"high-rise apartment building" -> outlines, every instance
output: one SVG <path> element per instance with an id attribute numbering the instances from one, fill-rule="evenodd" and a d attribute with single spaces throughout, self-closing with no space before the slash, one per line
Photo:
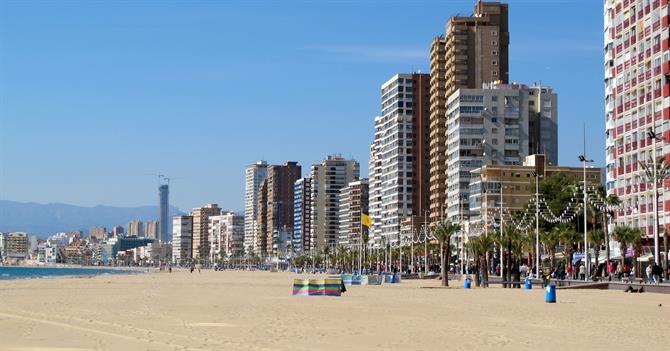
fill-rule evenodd
<path id="1" fill-rule="evenodd" d="M 257 215 L 257 228 L 255 231 L 255 237 L 253 241 L 254 245 L 253 248 L 253 252 L 257 255 L 264 257 L 267 255 L 266 249 L 267 245 L 267 195 L 268 180 L 264 179 L 260 184 L 257 196 L 258 203 L 256 207 Z"/>
<path id="2" fill-rule="evenodd" d="M 293 230 L 292 247 L 294 253 L 303 252 L 309 252 L 310 241 L 311 197 L 311 178 L 306 177 L 297 180 L 294 185 L 294 207 Z"/>
<path id="3" fill-rule="evenodd" d="M 192 252 L 192 256 L 194 259 L 207 260 L 209 256 L 210 249 L 209 244 L 209 217 L 219 215 L 221 211 L 217 204 L 210 203 L 200 208 L 193 208 L 191 215 L 193 218 L 193 229 Z"/>
<path id="4" fill-rule="evenodd" d="M 355 249 L 361 248 L 361 243 L 364 243 L 362 234 L 368 232 L 369 228 L 362 226 L 361 217 L 362 213 L 369 214 L 369 186 L 368 179 L 359 179 L 351 182 L 345 187 L 340 190 L 339 203 L 339 232 L 338 245 L 343 245 Z"/>
<path id="5" fill-rule="evenodd" d="M 458 88 L 481 88 L 483 83 L 498 81 L 507 84 L 509 75 L 508 58 L 509 35 L 508 28 L 508 4 L 478 1 L 475 6 L 473 15 L 469 17 L 456 16 L 449 19 L 446 25 L 445 35 L 435 38 L 432 43 L 430 54 L 431 75 L 430 80 L 430 175 L 430 220 L 434 223 L 443 215 L 442 211 L 447 201 L 447 100 Z"/>
<path id="6" fill-rule="evenodd" d="M 668 142 L 670 138 L 670 129 L 668 125 L 670 118 L 670 71 L 669 6 L 667 0 L 604 0 L 604 40 L 606 159 L 606 188 L 610 194 L 616 194 L 623 203 L 623 209 L 616 214 L 616 224 L 625 224 L 640 228 L 650 238 L 654 233 L 654 183 L 646 180 L 640 162 L 650 162 L 655 157 L 668 157 Z M 664 186 L 658 186 L 659 234 L 670 222 L 670 197 Z M 650 139 L 650 131 L 658 137 Z"/>
<path id="7" fill-rule="evenodd" d="M 168 184 L 163 184 L 159 186 L 159 221 L 158 219 L 159 230 L 154 237 L 158 242 L 170 240 L 169 239 L 169 185 Z"/>
<path id="8" fill-rule="evenodd" d="M 358 162 L 354 160 L 347 160 L 338 155 L 330 155 L 319 164 L 312 165 L 310 172 L 310 177 L 312 180 L 311 203 L 310 240 L 310 248 L 313 250 L 319 250 L 325 246 L 334 247 L 337 245 L 339 234 L 339 193 L 342 188 L 360 176 L 360 167 Z"/>
<path id="9" fill-rule="evenodd" d="M 244 233 L 244 217 L 231 211 L 222 211 L 220 215 L 209 217 L 210 260 L 213 262 L 221 258 L 229 258 L 234 255 L 240 255 L 244 253 L 243 249 Z"/>
<path id="10" fill-rule="evenodd" d="M 190 262 L 192 258 L 192 247 L 193 225 L 193 217 L 189 216 L 173 216 L 172 232 L 172 259 L 174 264 L 185 264 Z"/>
<path id="11" fill-rule="evenodd" d="M 145 230 L 143 222 L 139 220 L 133 220 L 128 223 L 127 228 L 127 235 L 129 236 L 144 237 L 145 235 Z"/>
<path id="12" fill-rule="evenodd" d="M 382 136 L 382 116 L 377 116 L 374 120 L 375 128 L 374 139 L 370 146 L 369 175 L 369 211 L 373 226 L 369 228 L 370 242 L 373 247 L 379 247 L 381 244 L 381 231 L 382 209 L 381 205 L 382 199 L 381 187 L 382 181 L 381 175 L 382 167 L 381 169 L 382 162 L 381 158 L 382 154 L 381 150 Z"/>
<path id="13" fill-rule="evenodd" d="M 301 176 L 301 166 L 296 162 L 289 161 L 282 165 L 273 165 L 268 167 L 267 189 L 267 193 L 266 240 L 266 253 L 269 255 L 276 255 L 280 247 L 285 247 L 285 237 L 287 233 L 292 232 L 293 228 L 294 184 Z"/>
<path id="14" fill-rule="evenodd" d="M 533 147 L 540 150 L 546 150 L 546 162 L 556 166 L 558 157 L 557 140 L 557 95 L 551 88 L 543 86 L 528 86 L 516 84 L 486 84 L 481 89 L 458 89 L 448 98 L 447 143 L 447 200 L 440 212 L 444 219 L 456 220 L 469 216 L 469 186 L 472 170 L 487 165 L 521 165 L 525 157 L 532 153 L 530 142 L 534 141 Z"/>
<path id="15" fill-rule="evenodd" d="M 398 241 L 401 223 L 410 216 L 419 216 L 427 209 L 428 195 L 428 132 L 429 110 L 429 74 L 397 74 L 381 86 L 381 100 L 382 116 L 375 119 L 375 140 L 373 144 L 376 161 L 375 169 L 371 171 L 371 191 L 376 197 L 375 201 L 371 201 L 373 220 L 378 219 L 378 226 L 374 228 L 375 239 L 386 236 L 389 240 Z"/>
<path id="16" fill-rule="evenodd" d="M 245 220 L 244 231 L 245 231 L 244 238 L 245 253 L 251 253 L 255 247 L 255 238 L 257 237 L 258 227 L 258 212 L 257 207 L 259 202 L 258 200 L 258 196 L 261 183 L 267 178 L 267 162 L 263 161 L 247 166 L 245 170 L 245 203 L 244 216 Z"/>
<path id="17" fill-rule="evenodd" d="M 152 220 L 145 222 L 145 234 L 146 238 L 153 239 L 157 239 L 161 229 L 160 222 L 158 221 L 150 221 Z"/>

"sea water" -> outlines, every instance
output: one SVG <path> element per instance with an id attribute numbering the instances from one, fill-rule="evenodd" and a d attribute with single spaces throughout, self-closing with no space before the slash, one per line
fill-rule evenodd
<path id="1" fill-rule="evenodd" d="M 0 266 L 0 280 L 17 279 L 58 278 L 56 277 L 75 276 L 92 276 L 108 274 L 128 274 L 141 273 L 144 272 L 140 270 L 124 269 L 96 268 L 74 268 L 70 267 L 66 268 L 52 267 L 12 267 Z"/>

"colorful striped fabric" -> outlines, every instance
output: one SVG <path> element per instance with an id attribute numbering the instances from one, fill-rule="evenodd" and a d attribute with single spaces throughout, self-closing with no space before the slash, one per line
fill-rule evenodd
<path id="1" fill-rule="evenodd" d="M 360 285 L 368 285 L 369 279 L 368 281 L 368 277 L 367 275 L 364 275 L 360 276 Z"/>
<path id="2" fill-rule="evenodd" d="M 360 275 L 357 274 L 352 276 L 352 285 L 361 285 L 361 275 Z"/>
<path id="3" fill-rule="evenodd" d="M 294 279 L 293 284 L 293 295 L 296 296 L 308 296 L 309 294 L 309 280 L 307 279 Z"/>
<path id="4" fill-rule="evenodd" d="M 329 296 L 341 296 L 342 291 L 341 290 L 342 280 L 339 278 L 327 278 L 325 279 L 324 280 L 324 295 Z"/>
<path id="5" fill-rule="evenodd" d="M 317 296 L 324 295 L 325 285 L 325 280 L 323 279 L 309 279 L 309 295 L 312 296 Z"/>
<path id="6" fill-rule="evenodd" d="M 345 286 L 349 286 L 352 285 L 352 275 L 346 274 L 342 274 L 341 277 L 342 281 L 344 282 Z"/>

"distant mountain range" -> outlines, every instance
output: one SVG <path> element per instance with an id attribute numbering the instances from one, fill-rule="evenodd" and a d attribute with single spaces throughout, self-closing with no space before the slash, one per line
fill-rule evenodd
<path id="1" fill-rule="evenodd" d="M 81 230 L 87 235 L 89 227 L 104 226 L 110 231 L 116 225 L 126 226 L 130 220 L 158 220 L 158 206 L 126 207 L 99 206 L 91 207 L 85 207 L 59 203 L 40 204 L 31 202 L 27 203 L 4 200 L 0 200 L 0 232 L 23 231 L 41 238 L 45 238 L 55 233 L 73 230 Z M 170 216 L 184 214 L 178 208 L 170 206 Z"/>

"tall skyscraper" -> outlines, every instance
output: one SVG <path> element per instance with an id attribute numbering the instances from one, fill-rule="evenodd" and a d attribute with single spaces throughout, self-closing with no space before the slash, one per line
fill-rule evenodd
<path id="1" fill-rule="evenodd" d="M 360 167 L 358 162 L 354 160 L 347 160 L 338 155 L 330 155 L 319 164 L 312 165 L 310 172 L 310 177 L 312 180 L 311 203 L 310 244 L 312 250 L 319 250 L 325 246 L 334 247 L 338 244 L 339 228 L 339 194 L 340 190 L 352 181 L 360 177 Z"/>
<path id="2" fill-rule="evenodd" d="M 469 216 L 469 202 L 471 171 L 485 165 L 521 165 L 525 157 L 532 153 L 531 144 L 539 150 L 545 150 L 547 163 L 556 166 L 558 157 L 557 142 L 557 121 L 558 117 L 557 96 L 550 87 L 500 84 L 485 84 L 483 89 L 458 89 L 448 98 L 447 161 L 447 200 L 440 212 L 444 218 L 454 221 Z"/>
<path id="3" fill-rule="evenodd" d="M 381 117 L 374 118 L 376 128 L 373 154 L 376 160 L 375 169 L 371 171 L 370 191 L 373 195 L 371 202 L 373 217 L 375 242 L 383 236 L 395 242 L 399 240 L 400 228 L 403 221 L 413 216 L 420 216 L 426 208 L 428 197 L 427 171 L 428 167 L 428 93 L 429 74 L 397 74 L 381 86 Z"/>
<path id="4" fill-rule="evenodd" d="M 382 199 L 381 187 L 382 181 L 381 172 L 382 174 L 382 156 L 381 145 L 383 137 L 382 128 L 382 117 L 378 116 L 374 118 L 375 130 L 374 139 L 370 147 L 369 174 L 369 208 L 372 225 L 369 229 L 370 241 L 373 247 L 378 247 L 381 245 Z"/>
<path id="5" fill-rule="evenodd" d="M 294 185 L 294 201 L 293 238 L 292 243 L 294 253 L 303 252 L 308 252 L 309 248 L 311 206 L 311 179 L 308 177 L 297 180 Z"/>
<path id="6" fill-rule="evenodd" d="M 169 184 L 163 184 L 159 186 L 159 233 L 155 238 L 159 241 L 165 241 L 169 240 L 169 235 L 168 237 L 169 229 Z"/>
<path id="7" fill-rule="evenodd" d="M 287 162 L 283 165 L 273 165 L 268 168 L 267 189 L 267 202 L 266 231 L 264 235 L 266 238 L 266 245 L 265 252 L 269 255 L 275 255 L 280 251 L 280 247 L 284 247 L 286 243 L 282 239 L 288 232 L 292 232 L 293 228 L 294 183 L 301 177 L 301 166 L 296 162 Z"/>
<path id="8" fill-rule="evenodd" d="M 486 2 L 478 1 L 470 18 L 457 16 L 450 18 L 446 25 L 445 35 L 435 38 L 432 43 L 430 54 L 431 73 L 430 82 L 430 175 L 430 221 L 434 223 L 440 218 L 447 199 L 447 122 L 447 100 L 458 88 L 481 88 L 483 83 L 498 81 L 507 84 L 509 75 L 508 60 L 509 35 L 508 28 L 508 5 L 495 2 Z"/>
<path id="9" fill-rule="evenodd" d="M 191 214 L 193 218 L 193 231 L 192 252 L 192 256 L 194 259 L 199 258 L 201 261 L 209 259 L 210 248 L 209 245 L 209 217 L 219 215 L 221 211 L 217 204 L 208 204 L 200 208 L 194 208 Z"/>
<path id="10" fill-rule="evenodd" d="M 193 223 L 193 216 L 175 216 L 173 219 L 172 231 L 173 229 L 172 242 L 172 250 L 173 248 L 172 257 L 173 263 L 178 264 L 185 264 L 190 262 L 192 258 L 192 245 Z"/>
<path id="11" fill-rule="evenodd" d="M 253 242 L 253 252 L 257 255 L 263 257 L 267 255 L 266 249 L 267 247 L 267 207 L 268 203 L 267 198 L 268 190 L 268 180 L 264 179 L 260 184 L 257 196 L 257 202 L 256 210 L 257 214 L 256 225 L 257 227 L 254 232 L 255 236 Z"/>
<path id="12" fill-rule="evenodd" d="M 255 248 L 255 238 L 257 237 L 258 227 L 258 212 L 257 207 L 259 202 L 258 199 L 258 195 L 261 183 L 267 178 L 267 164 L 265 161 L 261 161 L 248 166 L 245 170 L 245 209 L 244 216 L 245 220 L 244 229 L 244 242 L 245 252 L 248 253 L 252 252 Z"/>
<path id="13" fill-rule="evenodd" d="M 368 179 L 359 179 L 351 182 L 345 187 L 340 190 L 339 201 L 339 236 L 338 245 L 343 245 L 356 250 L 362 248 L 361 243 L 364 243 L 362 234 L 368 232 L 369 228 L 362 226 L 361 217 L 361 213 L 369 214 L 369 186 Z"/>
<path id="14" fill-rule="evenodd" d="M 670 118 L 670 40 L 668 36 L 669 21 L 668 12 L 668 1 L 641 1 L 605 0 L 604 5 L 604 45 L 606 158 L 606 187 L 609 194 L 616 194 L 627 210 L 617 211 L 616 223 L 640 228 L 650 239 L 654 234 L 654 193 L 653 182 L 646 181 L 644 170 L 638 162 L 650 162 L 655 157 L 668 157 L 668 145 L 670 134 L 667 123 Z M 658 220 L 660 237 L 670 222 L 670 196 L 659 184 Z M 658 138 L 650 138 L 649 132 L 653 132 Z M 587 153 L 594 149 L 588 144 Z"/>

